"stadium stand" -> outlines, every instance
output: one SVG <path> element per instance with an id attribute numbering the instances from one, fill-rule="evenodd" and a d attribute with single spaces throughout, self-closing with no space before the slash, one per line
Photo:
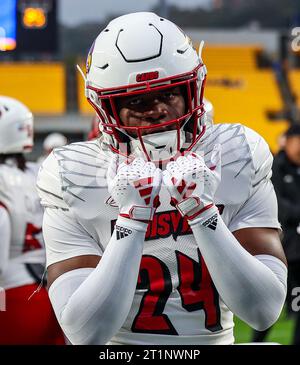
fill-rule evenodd
<path id="1" fill-rule="evenodd" d="M 298 69 L 291 69 L 288 73 L 288 78 L 291 90 L 294 96 L 296 104 L 299 109 L 300 105 L 300 70 Z"/>
<path id="2" fill-rule="evenodd" d="M 249 46 L 239 45 L 209 45 L 204 47 L 203 54 L 205 61 L 208 66 L 209 71 L 213 70 L 216 71 L 218 70 L 223 71 L 245 71 L 254 70 L 257 68 L 256 61 L 256 55 L 262 51 L 262 47 L 254 45 Z"/>
<path id="3" fill-rule="evenodd" d="M 284 105 L 274 73 L 271 69 L 259 69 L 256 60 L 257 54 L 263 50 L 256 46 L 211 46 L 203 49 L 203 57 L 208 69 L 208 75 L 205 93 L 206 98 L 211 101 L 214 106 L 215 123 L 240 123 L 244 124 L 260 133 L 268 142 L 273 153 L 276 153 L 278 149 L 278 140 L 280 136 L 286 129 L 288 125 L 287 121 L 283 120 L 271 120 L 269 116 L 270 112 L 275 113 L 284 110 Z"/>
<path id="4" fill-rule="evenodd" d="M 63 115 L 66 111 L 66 80 L 65 67 L 63 63 L 48 63 L 40 62 L 30 63 L 24 62 L 6 63 L 0 63 L 0 94 L 13 97 L 21 101 L 29 107 L 34 114 L 43 115 Z"/>

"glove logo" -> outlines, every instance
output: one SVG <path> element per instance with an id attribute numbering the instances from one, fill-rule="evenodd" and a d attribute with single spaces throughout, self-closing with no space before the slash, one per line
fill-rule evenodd
<path id="1" fill-rule="evenodd" d="M 152 193 L 153 187 L 148 185 L 153 184 L 153 178 L 151 177 L 147 177 L 134 182 L 134 186 L 138 189 L 139 189 L 139 193 L 142 198 L 144 198 L 145 203 L 148 205 L 150 204 L 151 195 Z"/>
<path id="2" fill-rule="evenodd" d="M 128 236 L 131 234 L 132 234 L 132 230 L 116 225 L 115 228 L 116 226 L 116 236 L 117 240 L 119 240 Z"/>
<path id="3" fill-rule="evenodd" d="M 113 199 L 111 195 L 105 202 L 105 204 L 115 208 L 119 207 L 118 206 L 114 199 Z"/>
<path id="4" fill-rule="evenodd" d="M 213 230 L 216 230 L 218 218 L 218 215 L 216 214 L 214 215 L 203 223 L 203 227 L 204 226 Z"/>

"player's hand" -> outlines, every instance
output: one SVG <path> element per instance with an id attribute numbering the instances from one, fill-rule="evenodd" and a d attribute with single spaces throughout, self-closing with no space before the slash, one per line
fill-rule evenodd
<path id="1" fill-rule="evenodd" d="M 181 156 L 175 161 L 169 162 L 166 167 L 166 169 L 163 173 L 163 180 L 171 196 L 171 204 L 178 209 L 182 216 L 186 216 L 191 221 L 204 211 L 211 207 L 214 203 L 214 196 L 221 180 L 221 145 L 218 144 L 214 146 L 211 157 L 210 166 L 206 165 L 203 158 L 195 153 L 191 153 L 187 156 Z"/>
<path id="2" fill-rule="evenodd" d="M 124 162 L 118 165 L 118 156 L 115 156 L 112 161 L 108 169 L 107 175 L 108 189 L 113 198 L 119 207 L 120 215 L 127 218 L 145 222 L 149 222 L 152 219 L 156 209 L 159 205 L 159 195 L 162 179 L 162 171 L 151 162 L 146 162 L 141 158 L 136 158 L 131 162 Z"/>

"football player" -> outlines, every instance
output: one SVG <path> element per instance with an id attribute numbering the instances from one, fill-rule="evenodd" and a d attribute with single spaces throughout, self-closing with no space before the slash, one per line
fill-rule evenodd
<path id="1" fill-rule="evenodd" d="M 54 148 L 63 146 L 67 144 L 68 143 L 67 139 L 63 134 L 54 132 L 56 133 L 51 133 L 47 135 L 47 136 L 43 142 L 43 151 L 42 155 L 38 158 L 37 162 L 38 164 L 42 164 L 47 157 L 52 151 Z"/>
<path id="2" fill-rule="evenodd" d="M 91 127 L 89 132 L 87 138 L 89 141 L 95 139 L 99 138 L 100 134 L 99 123 L 99 119 L 97 115 L 95 115 L 92 119 Z"/>
<path id="3" fill-rule="evenodd" d="M 5 298 L 5 308 L 0 313 L 0 344 L 64 344 L 64 337 L 55 316 L 45 287 L 39 287 L 45 264 L 45 250 L 41 231 L 43 210 L 40 204 L 35 184 L 37 172 L 37 165 L 25 161 L 24 153 L 31 150 L 33 143 L 33 116 L 27 107 L 17 100 L 8 97 L 0 96 L 0 230 L 1 234 L 0 249 L 0 287 L 5 290 L 2 294 Z"/>
<path id="4" fill-rule="evenodd" d="M 286 295 L 286 260 L 280 243 L 276 196 L 270 181 L 272 158 L 267 144 L 257 133 L 240 124 L 211 125 L 207 119 L 203 99 L 206 71 L 201 55 L 202 45 L 197 53 L 188 37 L 173 23 L 152 13 L 127 14 L 111 21 L 96 39 L 88 55 L 85 85 L 87 98 L 98 114 L 102 136 L 97 140 L 73 144 L 55 150 L 44 163 L 40 171 L 37 184 L 42 203 L 46 208 L 43 223 L 47 254 L 49 295 L 58 320 L 72 344 L 234 344 L 233 313 L 254 328 L 262 330 L 273 324 L 280 314 Z"/>

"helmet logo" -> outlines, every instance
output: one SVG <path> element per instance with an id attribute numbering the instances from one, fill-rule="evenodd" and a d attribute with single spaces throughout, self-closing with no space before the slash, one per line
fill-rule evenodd
<path id="1" fill-rule="evenodd" d="M 138 82 L 142 82 L 151 80 L 158 79 L 159 75 L 159 72 L 157 71 L 154 71 L 145 73 L 137 74 L 136 77 L 136 81 Z"/>
<path id="2" fill-rule="evenodd" d="M 86 62 L 86 73 L 88 73 L 90 69 L 92 60 L 92 53 L 94 49 L 95 42 L 94 42 L 91 47 L 88 54 Z"/>

